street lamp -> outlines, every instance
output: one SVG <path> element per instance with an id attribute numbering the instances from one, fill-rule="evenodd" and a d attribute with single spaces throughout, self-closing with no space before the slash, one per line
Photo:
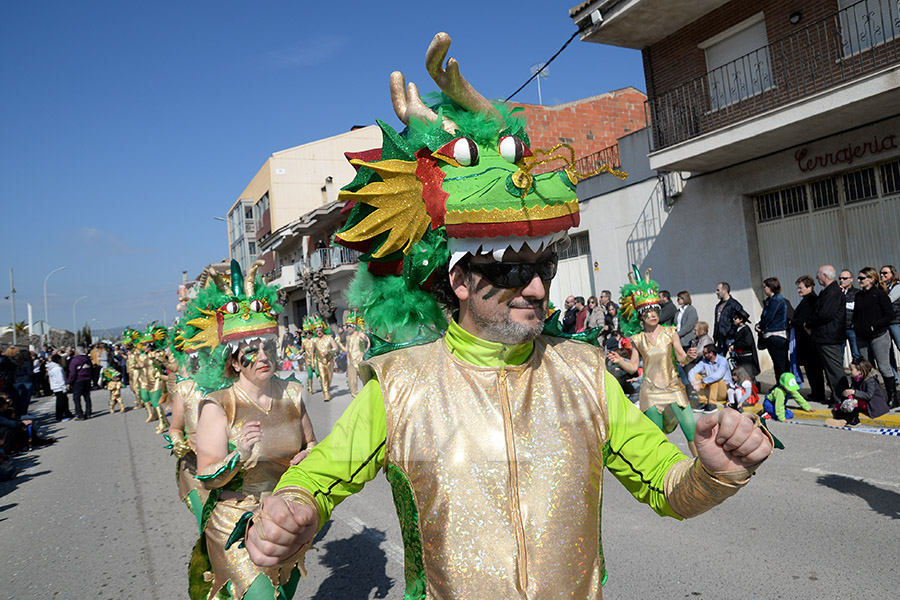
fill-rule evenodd
<path id="1" fill-rule="evenodd" d="M 167 314 L 165 309 L 162 305 L 158 305 L 158 309 L 159 308 L 162 310 L 163 316 L 163 326 L 167 327 Z"/>
<path id="2" fill-rule="evenodd" d="M 51 271 L 45 278 L 43 290 L 44 292 L 45 318 L 45 327 L 46 331 L 42 334 L 42 340 L 41 345 L 44 346 L 46 342 L 46 336 L 48 335 L 49 329 L 48 305 L 47 298 L 47 282 L 50 276 L 54 273 L 67 268 L 67 266 L 62 266 Z"/>
<path id="3" fill-rule="evenodd" d="M 76 314 L 76 307 L 78 302 L 88 297 L 87 296 L 83 296 L 78 298 L 74 301 L 72 310 L 73 316 L 73 325 L 74 345 L 77 346 L 78 336 L 77 337 Z"/>

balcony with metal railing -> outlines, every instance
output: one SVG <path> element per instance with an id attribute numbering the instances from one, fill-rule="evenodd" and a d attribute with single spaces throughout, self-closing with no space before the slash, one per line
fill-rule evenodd
<path id="1" fill-rule="evenodd" d="M 354 265 L 358 262 L 358 258 L 361 253 L 358 251 L 339 246 L 316 249 L 308 258 L 302 261 L 303 267 L 308 270 L 329 269 L 335 269 L 347 265 Z"/>
<path id="2" fill-rule="evenodd" d="M 617 143 L 596 152 L 578 159 L 575 164 L 576 171 L 579 173 L 590 173 L 600 168 L 604 165 L 608 165 L 610 168 L 617 169 L 621 167 L 618 145 Z"/>
<path id="3" fill-rule="evenodd" d="M 900 105 L 898 75 L 900 68 L 900 7 L 897 0 L 862 0 L 770 44 L 679 86 L 648 98 L 646 105 L 652 140 L 651 167 L 666 170 L 703 171 L 755 157 L 778 146 L 785 147 L 841 131 L 896 114 Z M 743 144 L 743 151 L 733 146 Z"/>

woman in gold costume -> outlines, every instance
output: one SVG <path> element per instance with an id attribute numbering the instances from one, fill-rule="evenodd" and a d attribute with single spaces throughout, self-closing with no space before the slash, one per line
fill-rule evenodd
<path id="1" fill-rule="evenodd" d="M 696 358 L 696 349 L 684 350 L 674 327 L 661 326 L 659 322 L 660 306 L 656 283 L 648 278 L 643 278 L 635 268 L 633 273 L 629 273 L 631 283 L 622 287 L 622 330 L 632 341 L 634 348 L 628 361 L 615 352 L 608 353 L 608 359 L 630 373 L 637 373 L 639 366 L 639 359 L 643 359 L 643 373 L 640 389 L 640 408 L 661 430 L 666 431 L 663 414 L 671 409 L 686 438 L 692 455 L 697 456 L 694 435 L 696 424 L 686 390 L 676 370 L 674 360 L 678 360 L 680 364 L 685 364 Z"/>
<path id="2" fill-rule="evenodd" d="M 219 390 L 208 394 L 199 401 L 196 437 L 197 477 L 210 492 L 210 500 L 215 503 L 191 558 L 191 599 L 214 598 L 224 587 L 235 600 L 291 598 L 299 580 L 304 549 L 280 566 L 267 568 L 254 565 L 245 548 L 238 544 L 228 545 L 229 535 L 241 524 L 245 514 L 256 509 L 288 467 L 303 460 L 317 441 L 302 396 L 302 383 L 274 378 L 277 364 L 274 336 L 277 331 L 275 289 L 251 279 L 243 292 L 241 283 L 235 284 L 233 293 L 224 296 L 220 310 L 210 311 L 210 316 L 227 315 L 216 328 L 204 327 L 202 318 L 190 321 L 203 329 L 195 338 L 207 341 L 216 330 L 222 334 L 209 351 L 212 361 L 203 358 L 195 380 L 204 387 Z M 209 367 L 214 366 L 216 357 L 223 360 L 218 365 L 219 385 L 209 385 Z M 232 261 L 232 282 L 242 282 L 240 268 Z M 200 306 L 217 306 L 199 296 Z"/>

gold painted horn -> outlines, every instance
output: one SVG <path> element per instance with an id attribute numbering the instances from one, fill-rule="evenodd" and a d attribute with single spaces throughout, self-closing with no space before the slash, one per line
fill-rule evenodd
<path id="1" fill-rule="evenodd" d="M 263 260 L 259 259 L 250 266 L 244 282 L 244 289 L 245 293 L 248 298 L 253 296 L 255 292 L 255 281 L 258 269 L 266 263 Z"/>
<path id="2" fill-rule="evenodd" d="M 460 105 L 472 112 L 483 112 L 499 119 L 500 115 L 494 105 L 476 90 L 459 72 L 459 65 L 455 58 L 449 58 L 445 69 L 442 64 L 452 42 L 448 33 L 440 32 L 434 36 L 426 52 L 426 68 L 434 81 L 445 94 Z"/>
<path id="3" fill-rule="evenodd" d="M 208 267 L 208 273 L 207 286 L 209 285 L 211 280 L 217 286 L 220 291 L 224 293 L 229 294 L 230 292 L 222 274 L 218 273 L 214 267 Z"/>

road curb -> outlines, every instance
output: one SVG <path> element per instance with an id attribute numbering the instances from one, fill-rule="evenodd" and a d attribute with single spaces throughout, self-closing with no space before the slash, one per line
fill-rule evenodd
<path id="1" fill-rule="evenodd" d="M 859 415 L 860 425 L 887 428 L 900 428 L 900 413 L 895 413 L 891 412 L 874 419 L 868 417 L 864 415 Z M 793 420 L 802 421 L 820 421 L 824 423 L 825 420 L 833 417 L 830 409 L 819 409 L 809 412 L 799 409 L 792 409 L 794 413 Z M 762 408 L 761 403 L 756 405 L 743 407 L 746 412 L 753 412 L 758 414 L 762 412 Z"/>

